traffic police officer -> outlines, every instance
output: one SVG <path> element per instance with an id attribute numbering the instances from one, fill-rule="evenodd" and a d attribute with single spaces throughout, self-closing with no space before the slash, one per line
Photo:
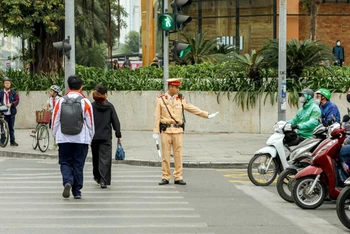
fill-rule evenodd
<path id="1" fill-rule="evenodd" d="M 153 133 L 153 138 L 157 141 L 161 133 L 162 161 L 162 179 L 159 185 L 163 185 L 168 184 L 171 176 L 170 167 L 170 152 L 172 147 L 173 149 L 175 168 L 173 176 L 174 176 L 174 184 L 186 185 L 186 183 L 182 177 L 183 168 L 182 161 L 182 147 L 184 127 L 184 110 L 204 118 L 214 118 L 218 112 L 210 115 L 206 112 L 191 104 L 186 103 L 185 97 L 179 94 L 179 88 L 181 84 L 182 78 L 167 79 L 168 85 L 168 90 L 166 94 L 158 95 L 155 106 L 155 117 Z"/>

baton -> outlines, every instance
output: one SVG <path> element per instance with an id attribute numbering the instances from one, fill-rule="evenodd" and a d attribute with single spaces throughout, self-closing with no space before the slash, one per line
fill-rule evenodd
<path id="1" fill-rule="evenodd" d="M 156 141 L 156 146 L 158 153 L 158 155 L 161 159 L 161 154 L 159 146 L 158 140 L 154 140 Z"/>

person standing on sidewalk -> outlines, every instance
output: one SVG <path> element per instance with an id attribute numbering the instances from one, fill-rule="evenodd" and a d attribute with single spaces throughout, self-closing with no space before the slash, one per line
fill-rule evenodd
<path id="1" fill-rule="evenodd" d="M 116 112 L 114 107 L 112 103 L 108 102 L 107 97 L 107 88 L 102 85 L 97 85 L 93 94 L 93 99 L 96 100 L 92 103 L 94 118 L 94 123 L 96 131 L 91 144 L 92 155 L 93 175 L 96 182 L 100 184 L 101 188 L 107 188 L 107 185 L 111 185 L 111 176 L 112 154 L 112 126 L 114 130 L 116 138 L 120 141 L 122 137 L 120 129 L 120 123 Z"/>
<path id="2" fill-rule="evenodd" d="M 69 92 L 63 97 L 59 101 L 55 106 L 53 114 L 53 134 L 59 147 L 58 153 L 60 168 L 62 176 L 64 189 L 62 195 L 65 199 L 70 197 L 70 191 L 72 188 L 72 193 L 75 199 L 81 199 L 81 190 L 83 187 L 83 171 L 88 151 L 88 148 L 91 143 L 95 131 L 94 124 L 92 107 L 90 101 L 86 98 L 82 92 L 82 79 L 78 76 L 74 75 L 69 77 L 67 82 L 68 84 Z"/>
<path id="3" fill-rule="evenodd" d="M 11 82 L 10 78 L 6 77 L 5 76 L 2 80 L 2 82 L 4 87 L 5 88 L 0 90 L 0 102 L 2 105 L 6 105 L 8 107 L 8 111 L 4 113 L 5 115 L 5 119 L 7 122 L 9 127 L 10 135 L 10 145 L 13 146 L 18 146 L 18 142 L 17 144 L 15 140 L 14 128 L 15 120 L 15 116 L 17 112 L 17 106 L 19 103 L 19 98 L 18 94 L 15 90 L 11 89 Z M 5 141 L 4 136 L 1 136 L 0 145 L 2 145 Z"/>
<path id="4" fill-rule="evenodd" d="M 46 110 L 47 111 L 53 112 L 53 110 L 55 106 L 58 102 L 61 97 L 61 95 L 59 94 L 61 91 L 60 87 L 56 85 L 52 85 L 50 88 L 49 93 L 49 97 L 47 101 Z M 53 149 L 56 150 L 57 150 L 57 147 L 56 140 L 54 137 Z M 49 126 L 50 130 L 52 126 L 52 120 L 50 120 Z"/>
<path id="5" fill-rule="evenodd" d="M 216 116 L 218 112 L 213 114 L 209 114 L 195 106 L 186 102 L 185 97 L 178 93 L 181 84 L 182 78 L 167 79 L 168 85 L 168 90 L 166 94 L 160 95 L 157 97 L 154 114 L 155 118 L 153 132 L 153 137 L 155 140 L 159 140 L 159 134 L 161 134 L 162 162 L 162 179 L 158 185 L 164 185 L 169 184 L 171 174 L 170 169 L 170 154 L 171 148 L 173 149 L 175 168 L 173 176 L 174 176 L 174 183 L 180 185 L 186 185 L 186 183 L 183 179 L 182 174 L 183 170 L 182 159 L 182 147 L 184 128 L 185 127 L 184 110 L 201 117 L 210 119 Z"/>

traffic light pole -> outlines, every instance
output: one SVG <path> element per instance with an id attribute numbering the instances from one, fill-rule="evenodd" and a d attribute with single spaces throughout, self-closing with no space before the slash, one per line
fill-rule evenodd
<path id="1" fill-rule="evenodd" d="M 286 120 L 286 106 L 287 108 L 286 99 L 286 64 L 286 23 L 287 9 L 286 11 L 287 0 L 280 0 L 279 24 L 279 50 L 278 73 L 278 120 L 276 121 L 282 120 Z"/>
<path id="2" fill-rule="evenodd" d="M 163 74 L 164 88 L 164 92 L 167 92 L 168 88 L 167 79 L 169 79 L 169 32 L 165 31 L 163 31 L 163 39 L 164 37 L 163 44 Z M 163 0 L 163 13 L 167 13 L 168 11 L 168 0 Z"/>
<path id="3" fill-rule="evenodd" d="M 74 0 L 65 0 L 65 38 L 69 38 L 69 43 L 71 46 L 70 57 L 69 59 L 66 55 L 65 58 L 65 90 L 67 93 L 68 89 L 68 85 L 67 83 L 68 77 L 75 74 L 75 29 L 74 8 Z"/>

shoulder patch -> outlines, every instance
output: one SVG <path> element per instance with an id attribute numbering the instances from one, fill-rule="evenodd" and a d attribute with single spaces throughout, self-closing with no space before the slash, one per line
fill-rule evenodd
<path id="1" fill-rule="evenodd" d="M 165 96 L 165 94 L 160 94 L 162 95 L 158 95 L 157 98 L 160 98 Z"/>

